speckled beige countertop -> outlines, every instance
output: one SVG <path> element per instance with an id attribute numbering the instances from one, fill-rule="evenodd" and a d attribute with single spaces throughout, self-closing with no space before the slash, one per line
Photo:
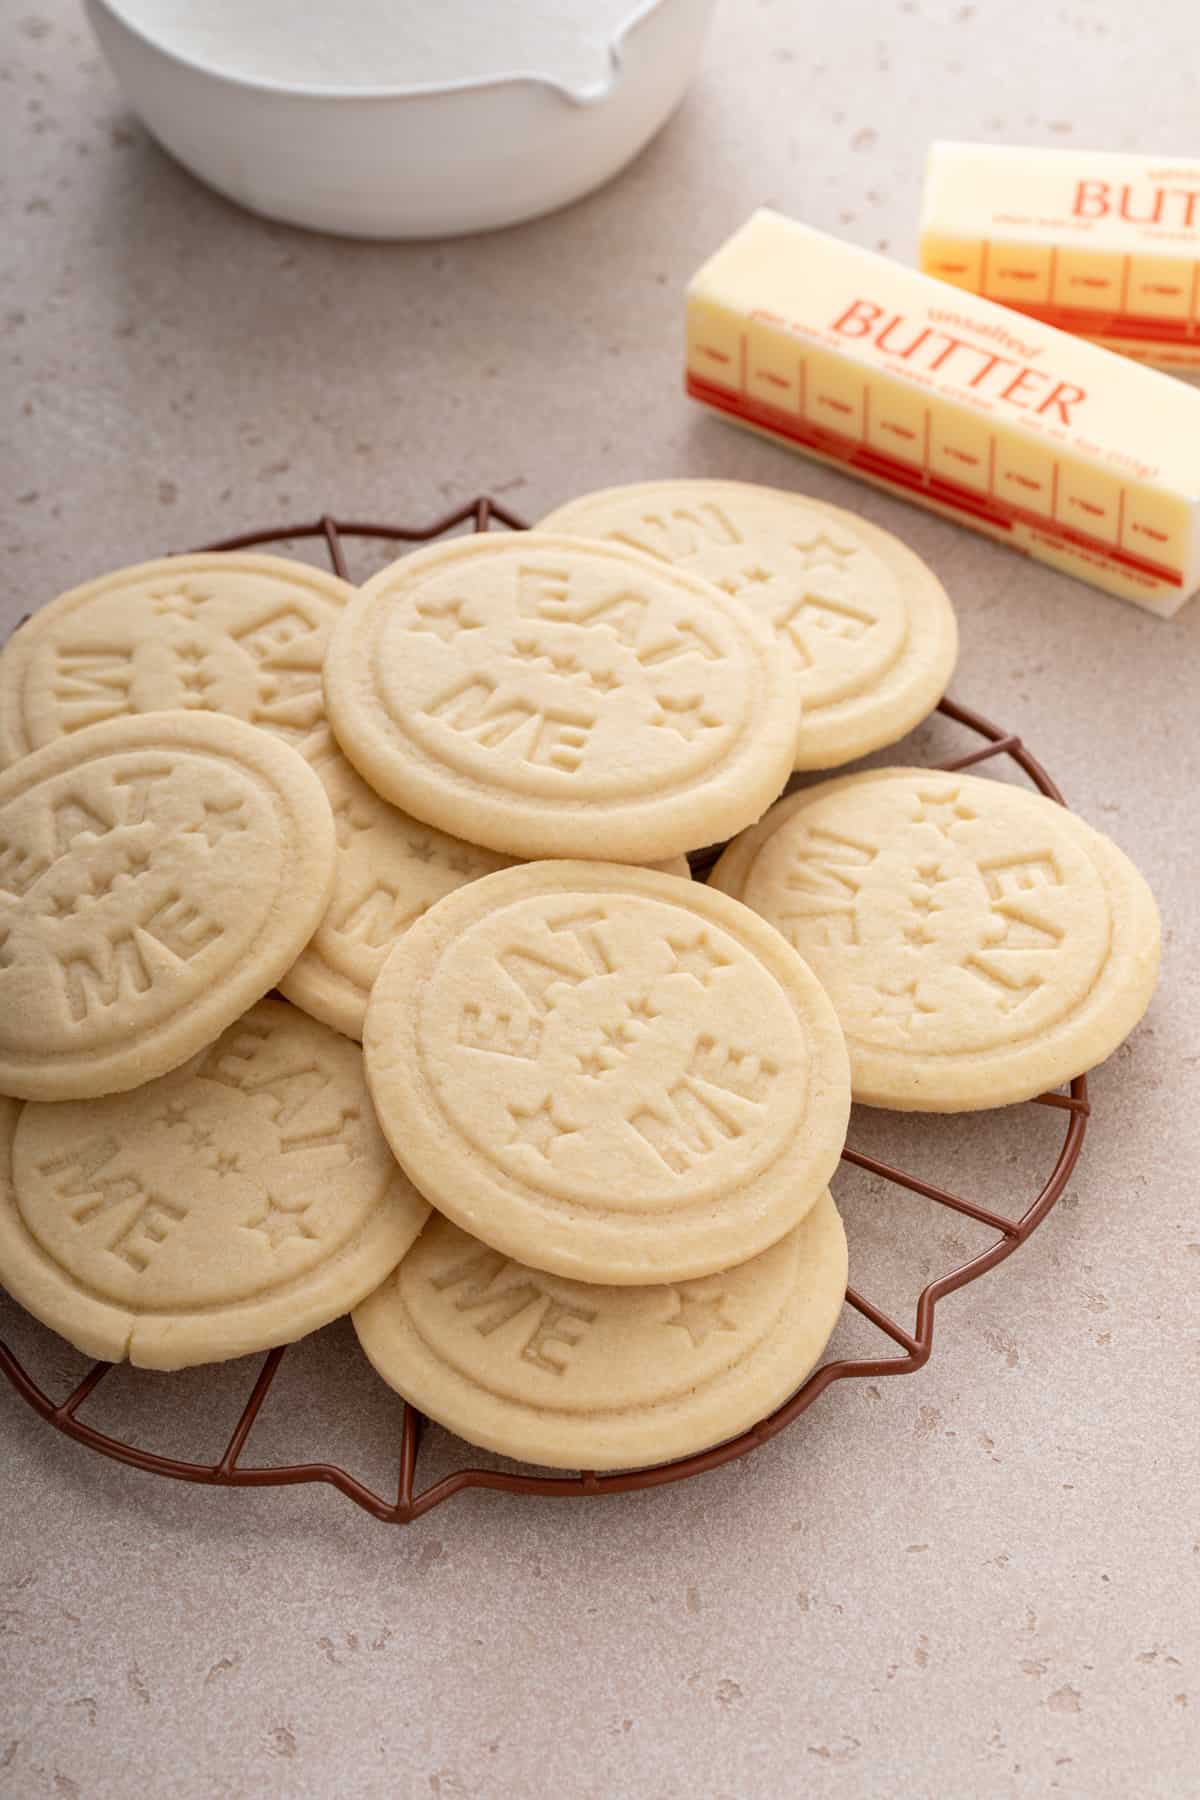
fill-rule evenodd
<path id="1" fill-rule="evenodd" d="M 898 530 L 936 567 L 958 604 L 965 648 L 953 692 L 1024 735 L 1082 813 L 1116 837 L 1148 873 L 1166 915 L 1165 979 L 1146 1023 L 1094 1081 L 1095 1120 L 1068 1196 L 1013 1261 L 942 1307 L 933 1359 L 920 1375 L 833 1388 L 795 1428 L 741 1463 L 671 1491 L 580 1505 L 468 1494 L 405 1530 L 381 1526 L 329 1489 L 226 1493 L 169 1484 L 96 1458 L 44 1428 L 6 1387 L 0 1393 L 0 1789 L 15 1796 L 644 1796 L 1183 1796 L 1200 1794 L 1195 1383 L 1200 929 L 1195 860 L 1200 602 L 1166 624 L 702 415 L 680 395 L 681 290 L 692 269 L 755 204 L 767 202 L 869 246 L 912 257 L 922 152 L 931 135 L 1194 152 L 1199 28 L 1192 0 L 1011 0 L 1003 7 L 946 0 L 726 0 L 704 75 L 679 116 L 621 181 L 562 216 L 488 239 L 403 248 L 338 243 L 259 223 L 209 194 L 160 154 L 128 115 L 67 0 L 13 0 L 1 31 L 3 345 L 7 413 L 0 484 L 3 621 L 103 568 L 268 520 L 331 511 L 417 520 L 488 488 L 531 516 L 588 486 L 681 472 L 796 484 Z M 252 1447 L 255 1461 L 324 1453 L 388 1484 L 398 1406 L 364 1369 L 343 1326 L 291 1358 Z M 1028 1110 L 970 1121 L 856 1120 L 853 1139 L 998 1205 L 1027 1197 L 1062 1128 L 1058 1115 Z M 897 1306 L 983 1238 L 917 1199 L 904 1207 L 850 1170 L 839 1181 L 858 1286 Z M 117 1376 L 95 1401 L 94 1422 L 196 1455 L 217 1451 L 254 1364 L 203 1376 Z M 83 1365 L 0 1300 L 1 1332 L 60 1393 Z M 431 1434 L 431 1470 L 451 1465 L 454 1446 Z M 951 747 L 942 727 L 920 735 L 917 754 Z"/>

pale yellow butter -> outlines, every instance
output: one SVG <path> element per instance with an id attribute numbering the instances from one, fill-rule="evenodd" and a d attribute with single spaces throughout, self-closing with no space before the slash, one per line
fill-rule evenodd
<path id="1" fill-rule="evenodd" d="M 762 209 L 701 268 L 688 289 L 687 388 L 694 398 L 731 417 L 1167 617 L 1200 585 L 1200 392 L 1062 332 Z"/>
<path id="2" fill-rule="evenodd" d="M 1200 159 L 939 142 L 929 151 L 921 219 L 920 264 L 926 273 L 1143 360 L 1165 367 L 1200 367 Z"/>

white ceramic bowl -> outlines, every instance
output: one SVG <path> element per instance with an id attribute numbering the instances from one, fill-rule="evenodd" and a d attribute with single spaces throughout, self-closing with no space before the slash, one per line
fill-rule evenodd
<path id="1" fill-rule="evenodd" d="M 121 15 L 120 0 L 84 0 L 95 35 L 130 105 L 165 148 L 199 178 L 257 213 L 313 229 L 361 237 L 413 238 L 459 234 L 513 224 L 571 202 L 610 178 L 642 148 L 678 105 L 698 63 L 715 0 L 631 0 L 631 14 L 610 45 L 608 80 L 577 94 L 546 77 L 516 73 L 433 88 L 318 89 L 234 77 L 181 56 L 137 31 Z"/>

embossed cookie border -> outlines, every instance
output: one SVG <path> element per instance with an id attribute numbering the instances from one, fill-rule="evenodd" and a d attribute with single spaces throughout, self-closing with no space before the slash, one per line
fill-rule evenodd
<path id="1" fill-rule="evenodd" d="M 0 702 L 11 696 L 12 706 L 0 705 L 0 772 L 35 751 L 25 724 L 26 692 L 30 669 L 46 637 L 54 632 L 59 623 L 109 591 L 162 572 L 163 576 L 178 573 L 182 580 L 190 574 L 218 571 L 228 574 L 232 565 L 250 575 L 257 574 L 311 588 L 340 616 L 355 592 L 338 569 L 331 574 L 313 565 L 265 553 L 250 554 L 232 550 L 201 551 L 144 560 L 80 584 L 47 601 L 24 619 L 3 647 L 0 656 Z M 120 718 L 150 716 L 144 712 L 113 715 Z M 314 693 L 321 694 L 319 673 L 313 685 Z"/>
<path id="2" fill-rule="evenodd" d="M 888 568 L 905 598 L 908 624 L 903 640 L 877 684 L 852 696 L 804 707 L 793 765 L 801 772 L 832 769 L 898 741 L 931 713 L 946 690 L 957 662 L 959 643 L 957 619 L 945 587 L 931 567 L 897 536 L 867 519 L 814 496 L 761 484 L 719 479 L 684 477 L 612 486 L 581 495 L 546 514 L 535 526 L 535 530 L 562 531 L 561 521 L 591 503 L 643 492 L 652 498 L 684 487 L 695 491 L 698 501 L 719 501 L 721 492 L 768 495 L 802 513 L 822 516 L 854 536 Z M 913 637 L 914 609 L 930 608 L 932 629 L 922 642 Z"/>
<path id="3" fill-rule="evenodd" d="M 412 1318 L 402 1296 L 402 1267 L 351 1314 L 360 1345 L 382 1379 L 444 1426 L 486 1450 L 553 1468 L 635 1469 L 683 1455 L 698 1454 L 746 1429 L 799 1387 L 824 1350 L 844 1304 L 848 1258 L 846 1233 L 828 1188 L 793 1231 L 799 1241 L 792 1282 L 781 1312 L 770 1328 L 733 1363 L 671 1400 L 579 1414 L 524 1404 L 483 1389 L 435 1354 Z"/>
<path id="4" fill-rule="evenodd" d="M 140 1309 L 102 1295 L 63 1265 L 30 1230 L 16 1196 L 13 1149 L 26 1103 L 0 1096 L 0 1278 L 12 1296 L 47 1327 L 64 1337 L 63 1311 L 71 1313 L 69 1343 L 108 1364 L 128 1361 L 139 1367 L 170 1370 L 236 1358 L 295 1341 L 350 1311 L 380 1282 L 380 1272 L 398 1265 L 422 1230 L 430 1212 L 398 1169 L 382 1186 L 358 1230 L 338 1244 L 330 1256 L 256 1294 L 226 1302 Z M 147 1193 L 139 1216 L 151 1223 L 163 1200 Z M 340 1277 L 335 1298 L 318 1290 L 333 1272 Z M 213 1326 L 221 1332 L 220 1354 L 213 1356 Z M 292 1012 L 283 1001 L 268 1001 L 268 1005 Z"/>
<path id="5" fill-rule="evenodd" d="M 18 1059 L 0 1050 L 0 1088 L 22 1098 L 38 1100 L 81 1099 L 129 1089 L 170 1071 L 217 1037 L 285 974 L 322 917 L 333 887 L 335 840 L 332 814 L 321 782 L 296 750 L 260 729 L 216 713 L 166 711 L 101 723 L 47 745 L 0 773 L 0 805 L 96 756 L 158 750 L 168 755 L 174 749 L 242 772 L 270 793 L 273 810 L 290 821 L 291 830 L 281 844 L 281 868 L 274 901 L 267 911 L 254 941 L 216 987 L 201 991 L 192 1001 L 151 1029 L 130 1033 L 127 1041 L 104 1052 L 65 1053 L 50 1060 Z M 279 896 L 286 896 L 294 924 L 271 956 L 256 962 L 253 949 L 274 925 L 277 936 Z"/>
<path id="6" fill-rule="evenodd" d="M 819 1196 L 837 1163 L 849 1113 L 848 1067 L 841 1032 L 823 988 L 779 933 L 740 904 L 699 884 L 630 866 L 566 861 L 525 864 L 487 876 L 445 897 L 398 943 L 373 990 L 364 1035 L 368 1080 L 384 1132 L 418 1187 L 461 1228 L 510 1256 L 573 1279 L 633 1286 L 696 1278 L 745 1260 L 786 1233 Z M 810 1057 L 808 1131 L 782 1145 L 752 1182 L 753 1201 L 697 1204 L 698 1219 L 678 1231 L 674 1263 L 651 1248 L 652 1219 L 640 1221 L 626 1214 L 607 1222 L 580 1217 L 582 1208 L 528 1202 L 521 1182 L 489 1166 L 486 1188 L 470 1147 L 449 1130 L 440 1104 L 413 1075 L 422 1065 L 416 1038 L 420 1020 L 405 998 L 410 987 L 428 980 L 427 957 L 434 945 L 511 899 L 598 894 L 607 891 L 655 899 L 725 931 L 749 953 L 779 987 L 789 1012 L 797 1018 Z M 503 1197 L 511 1229 L 498 1226 L 487 1205 L 487 1191 Z"/>
<path id="7" fill-rule="evenodd" d="M 1065 807 L 1060 810 L 1068 832 L 1097 871 L 1110 908 L 1110 951 L 1087 993 L 1066 1017 L 1018 1042 L 980 1051 L 912 1053 L 873 1047 L 847 1034 L 855 1102 L 885 1109 L 953 1113 L 1022 1103 L 1097 1066 L 1116 1049 L 1145 1013 L 1158 978 L 1160 927 L 1156 902 L 1142 875 L 1119 848 Z M 961 771 L 904 766 L 865 771 L 810 784 L 784 797 L 753 827 L 727 848 L 708 877 L 710 885 L 740 900 L 750 879 L 757 858 L 770 840 L 813 800 L 853 786 L 876 786 L 910 777 L 951 779 Z M 1011 787 L 1020 804 L 1053 805 L 1053 800 Z M 963 776 L 963 780 L 988 786 L 986 779 Z"/>
<path id="8" fill-rule="evenodd" d="M 780 665 L 770 633 L 750 612 L 697 577 L 664 566 L 638 552 L 585 540 L 548 536 L 534 544 L 644 568 L 646 573 L 694 591 L 702 605 L 720 609 L 752 659 L 756 675 L 748 667 L 744 710 L 736 735 L 719 761 L 636 794 L 611 801 L 495 790 L 437 757 L 410 733 L 394 727 L 404 746 L 397 751 L 390 722 L 381 724 L 375 712 L 384 711 L 373 655 L 397 586 L 436 558 L 438 567 L 482 554 L 493 540 L 476 537 L 418 552 L 386 567 L 363 586 L 334 631 L 325 665 L 326 712 L 342 749 L 369 785 L 399 808 L 469 841 L 521 859 L 594 857 L 603 825 L 614 834 L 610 861 L 657 862 L 738 829 L 755 817 L 779 793 L 791 772 L 799 704 L 789 672 Z"/>

